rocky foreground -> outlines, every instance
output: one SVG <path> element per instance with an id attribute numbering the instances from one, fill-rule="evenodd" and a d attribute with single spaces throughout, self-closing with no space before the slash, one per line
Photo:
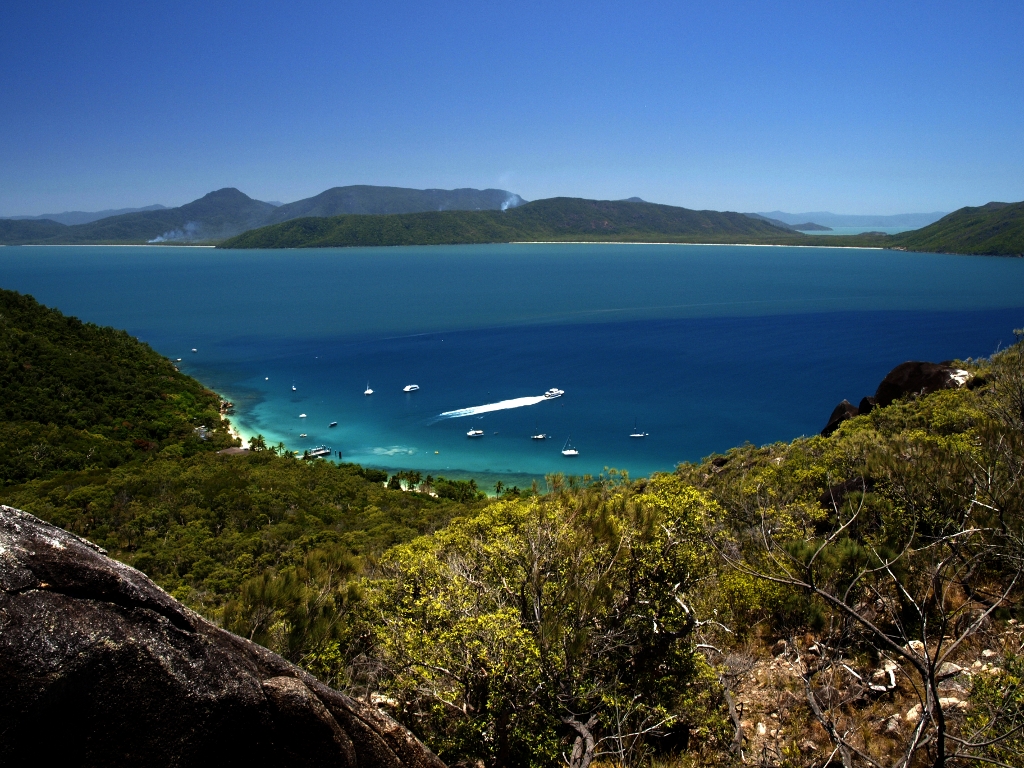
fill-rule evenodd
<path id="1" fill-rule="evenodd" d="M 205 764 L 260 766 L 359 766 L 363 768 L 444 768 L 440 760 L 401 726 L 372 707 L 335 691 L 270 651 L 220 629 L 177 602 L 137 570 L 109 558 L 101 548 L 22 511 L 0 505 L 0 764 L 13 765 L 39 761 L 65 765 L 182 766 Z"/>

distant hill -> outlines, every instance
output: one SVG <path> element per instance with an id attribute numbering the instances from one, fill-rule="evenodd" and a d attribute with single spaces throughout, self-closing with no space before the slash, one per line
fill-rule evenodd
<path id="1" fill-rule="evenodd" d="M 945 212 L 899 214 L 893 215 L 857 215 L 837 214 L 821 211 L 817 212 L 791 213 L 780 211 L 758 213 L 763 217 L 781 221 L 791 226 L 808 222 L 813 222 L 830 228 L 841 227 L 917 228 L 929 225 L 944 216 Z"/>
<path id="2" fill-rule="evenodd" d="M 183 206 L 121 214 L 86 223 L 67 226 L 51 220 L 0 220 L 0 244 L 86 244 L 109 243 L 207 242 L 219 241 L 258 227 L 306 216 L 332 216 L 344 213 L 402 213 L 445 210 L 500 210 L 523 204 L 522 197 L 510 192 L 496 189 L 417 190 L 391 187 L 351 186 L 330 189 L 314 197 L 282 205 L 255 200 L 234 188 L 221 189 Z"/>
<path id="3" fill-rule="evenodd" d="M 808 231 L 833 231 L 831 227 L 825 226 L 812 222 L 803 223 L 791 225 L 792 229 L 803 232 Z"/>
<path id="4" fill-rule="evenodd" d="M 962 208 L 923 228 L 891 236 L 892 247 L 899 247 L 908 250 L 935 252 L 986 255 L 1024 256 L 1024 202 L 1012 203 L 991 202 L 983 206 Z"/>
<path id="5" fill-rule="evenodd" d="M 282 205 L 273 212 L 270 223 L 277 223 L 302 217 L 327 217 L 345 214 L 395 214 L 455 210 L 501 210 L 520 205 L 525 202 L 519 195 L 504 190 L 494 189 L 481 190 L 465 188 L 451 190 L 433 189 L 422 190 L 405 188 L 357 185 L 329 189 L 313 197 Z"/>
<path id="6" fill-rule="evenodd" d="M 29 242 L 43 242 L 49 239 L 59 236 L 68 229 L 65 225 L 49 220 L 24 220 L 0 219 L 0 243 L 9 244 L 19 244 Z"/>
<path id="7" fill-rule="evenodd" d="M 549 240 L 553 241 L 694 242 L 800 242 L 804 236 L 739 213 L 691 210 L 672 206 L 622 201 L 601 201 L 572 198 L 553 198 L 531 202 L 505 211 L 451 211 L 381 216 L 359 215 L 298 219 L 248 232 L 220 245 L 227 248 L 272 248 L 481 243 Z"/>
<path id="8" fill-rule="evenodd" d="M 48 219 L 64 225 L 74 225 L 90 223 L 101 219 L 136 212 L 160 210 L 165 209 L 165 205 L 155 204 L 149 206 L 134 208 L 110 209 L 94 212 L 74 211 L 52 214 L 44 214 L 32 216 L 18 216 L 2 217 L 11 220 L 41 220 Z"/>

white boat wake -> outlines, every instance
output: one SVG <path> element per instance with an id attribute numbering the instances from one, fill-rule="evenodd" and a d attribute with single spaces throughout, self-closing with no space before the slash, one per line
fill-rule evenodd
<path id="1" fill-rule="evenodd" d="M 431 423 L 444 419 L 458 418 L 477 415 L 502 410 L 511 409 L 534 405 L 549 399 L 543 395 L 516 398 L 493 403 L 445 412 L 432 419 Z"/>

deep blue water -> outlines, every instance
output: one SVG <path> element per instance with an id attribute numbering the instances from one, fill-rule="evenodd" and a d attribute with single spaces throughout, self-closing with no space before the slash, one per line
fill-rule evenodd
<path id="1" fill-rule="evenodd" d="M 760 444 L 818 432 L 837 401 L 870 395 L 888 370 L 907 359 L 939 360 L 987 355 L 1012 341 L 1012 329 L 1024 325 L 1024 261 L 846 249 L 704 246 L 506 245 L 472 247 L 241 252 L 178 248 L 0 248 L 0 286 L 34 294 L 40 301 L 87 320 L 124 327 L 236 402 L 239 427 L 299 449 L 326 442 L 351 460 L 374 466 L 416 468 L 433 474 L 591 472 L 614 466 L 641 475 L 747 442 Z M 436 419 L 443 412 L 539 394 L 554 385 L 567 391 L 561 399 L 464 418 Z M 559 451 L 570 432 L 581 457 L 564 459 Z M 650 436 L 641 440 L 628 438 L 635 423 Z M 467 429 L 484 429 L 483 438 L 467 439 Z M 537 430 L 553 436 L 549 441 L 529 440 Z M 409 395 L 400 390 L 411 382 L 422 388 Z M 368 380 L 376 394 L 362 395 Z"/>

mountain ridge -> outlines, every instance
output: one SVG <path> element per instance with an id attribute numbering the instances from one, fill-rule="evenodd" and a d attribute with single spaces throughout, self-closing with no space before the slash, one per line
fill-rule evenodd
<path id="1" fill-rule="evenodd" d="M 35 215 L 20 215 L 0 217 L 4 219 L 15 220 L 50 220 L 67 226 L 90 223 L 105 218 L 132 213 L 166 209 L 168 207 L 161 204 L 154 204 L 149 206 L 108 209 L 93 212 L 79 211 L 67 211 L 59 213 L 51 213 Z"/>
<path id="2" fill-rule="evenodd" d="M 335 217 L 297 219 L 245 233 L 219 245 L 226 248 L 263 248 L 435 244 L 460 244 L 547 240 L 706 242 L 740 239 L 757 242 L 799 241 L 803 235 L 736 212 L 700 211 L 645 202 L 606 201 L 562 197 L 534 201 L 505 211 L 439 212 L 382 216 L 345 215 Z"/>
<path id="3" fill-rule="evenodd" d="M 255 228 L 304 216 L 327 216 L 348 213 L 381 214 L 447 210 L 499 209 L 518 206 L 524 202 L 519 195 L 505 190 L 491 189 L 419 190 L 403 188 L 358 185 L 332 188 L 313 197 L 281 205 L 255 200 L 232 186 L 220 189 L 179 207 L 125 213 L 82 224 L 65 225 L 50 219 L 0 219 L 0 243 L 12 245 L 21 244 L 133 244 L 175 242 L 189 243 L 216 242 Z"/>

